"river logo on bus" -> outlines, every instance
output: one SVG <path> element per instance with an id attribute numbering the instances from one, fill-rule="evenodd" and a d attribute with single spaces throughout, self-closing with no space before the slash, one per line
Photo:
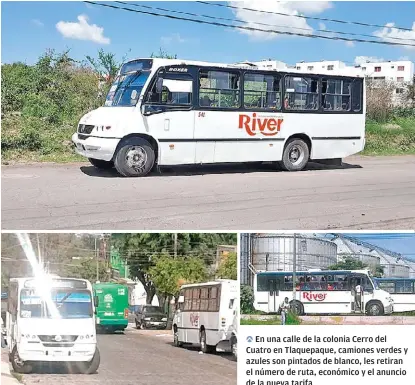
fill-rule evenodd
<path id="1" fill-rule="evenodd" d="M 316 293 L 306 292 L 302 292 L 302 296 L 305 300 L 313 302 L 313 301 L 320 302 L 325 300 L 327 295 L 326 293 Z"/>
<path id="2" fill-rule="evenodd" d="M 283 118 L 265 117 L 257 117 L 257 113 L 253 113 L 252 116 L 245 114 L 239 114 L 239 129 L 245 129 L 248 135 L 253 136 L 257 135 L 259 133 L 265 136 L 273 136 L 279 133 L 283 122 Z"/>
<path id="3" fill-rule="evenodd" d="M 111 294 L 106 294 L 104 297 L 104 302 L 113 302 L 113 298 Z"/>
<path id="4" fill-rule="evenodd" d="M 199 316 L 196 314 L 191 313 L 190 316 L 190 321 L 191 325 L 197 327 L 199 322 Z"/>

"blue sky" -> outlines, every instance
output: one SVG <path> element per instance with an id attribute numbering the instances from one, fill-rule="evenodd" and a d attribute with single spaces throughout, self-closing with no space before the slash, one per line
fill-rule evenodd
<path id="1" fill-rule="evenodd" d="M 32 65 L 47 48 L 62 51 L 69 48 L 73 58 L 80 60 L 87 55 L 95 55 L 99 48 L 115 53 L 120 58 L 130 50 L 129 57 L 147 57 L 161 47 L 170 53 L 177 54 L 179 58 L 233 63 L 244 60 L 258 60 L 270 58 L 293 64 L 298 61 L 340 60 L 353 64 L 358 56 L 392 60 L 405 58 L 415 61 L 415 50 L 399 47 L 357 43 L 351 45 L 344 42 L 296 37 L 283 37 L 270 34 L 255 34 L 206 25 L 202 25 L 93 6 L 80 2 L 61 2 L 2 2 L 2 63 L 22 61 Z M 262 14 L 189 2 L 134 2 L 139 4 L 228 18 L 238 18 L 248 22 L 262 22 L 282 26 L 312 29 L 327 29 L 371 35 L 375 33 L 384 41 L 388 36 L 415 39 L 415 4 L 411 2 L 284 2 L 247 0 L 238 4 L 231 2 L 222 4 L 243 5 L 252 8 L 292 14 L 297 11 L 308 16 L 360 21 L 383 25 L 394 22 L 396 26 L 414 29 L 410 32 L 387 29 L 346 25 L 281 16 Z M 305 31 L 291 30 L 300 33 Z"/>
<path id="2" fill-rule="evenodd" d="M 415 233 L 350 233 L 352 234 L 343 233 L 348 236 L 360 239 L 365 242 L 367 242 L 401 254 L 407 258 L 415 261 Z"/>

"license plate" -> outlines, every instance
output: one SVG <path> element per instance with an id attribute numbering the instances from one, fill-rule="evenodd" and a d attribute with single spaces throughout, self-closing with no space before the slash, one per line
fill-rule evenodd
<path id="1" fill-rule="evenodd" d="M 63 356 L 64 354 L 64 352 L 62 351 L 53 351 L 53 356 Z"/>

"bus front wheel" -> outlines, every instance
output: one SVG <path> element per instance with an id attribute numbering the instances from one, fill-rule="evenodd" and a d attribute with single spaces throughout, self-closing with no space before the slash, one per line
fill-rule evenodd
<path id="1" fill-rule="evenodd" d="M 114 158 L 114 165 L 119 174 L 126 177 L 142 177 L 148 174 L 151 170 L 155 162 L 155 151 L 148 141 L 139 137 L 133 137 L 123 140 L 120 144 L 120 146 Z"/>
<path id="2" fill-rule="evenodd" d="M 304 314 L 304 309 L 302 303 L 298 301 L 291 301 L 290 306 L 293 313 L 299 316 Z"/>
<path id="3" fill-rule="evenodd" d="M 374 301 L 373 302 L 369 302 L 366 307 L 366 311 L 367 315 L 372 316 L 380 316 L 384 314 L 384 310 L 382 305 L 380 302 Z"/>
<path id="4" fill-rule="evenodd" d="M 84 374 L 92 374 L 96 373 L 99 367 L 100 363 L 100 353 L 98 348 L 97 346 L 93 357 L 91 361 L 87 362 L 82 362 L 80 365 L 80 371 Z"/>
<path id="5" fill-rule="evenodd" d="M 281 166 L 284 170 L 289 171 L 299 171 L 303 169 L 308 162 L 310 154 L 309 148 L 307 144 L 301 139 L 297 138 L 291 138 L 287 143 L 284 149 L 282 159 Z"/>
<path id="6" fill-rule="evenodd" d="M 16 344 L 12 350 L 10 360 L 12 364 L 13 370 L 18 373 L 24 374 L 28 374 L 32 372 L 32 365 L 22 361 L 19 356 L 17 351 L 17 347 Z"/>

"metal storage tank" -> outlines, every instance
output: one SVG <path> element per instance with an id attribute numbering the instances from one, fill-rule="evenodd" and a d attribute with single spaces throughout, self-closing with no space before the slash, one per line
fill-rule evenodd
<path id="1" fill-rule="evenodd" d="M 294 236 L 291 234 L 257 234 L 253 235 L 252 246 L 252 264 L 255 269 L 259 271 L 293 271 Z M 303 234 L 301 235 L 296 235 L 296 247 L 297 263 L 296 270 L 323 269 L 337 263 L 337 245 L 330 241 L 315 237 L 310 234 Z"/>

